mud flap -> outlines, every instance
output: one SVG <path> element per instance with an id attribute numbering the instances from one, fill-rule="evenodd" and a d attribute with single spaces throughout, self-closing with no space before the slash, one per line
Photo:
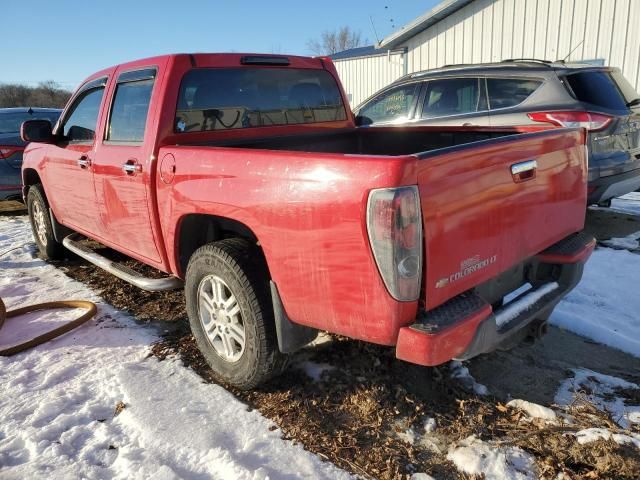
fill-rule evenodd
<path id="1" fill-rule="evenodd" d="M 278 344 L 280 352 L 284 354 L 293 353 L 306 345 L 317 337 L 318 330 L 313 328 L 293 323 L 286 314 L 276 285 L 272 280 L 270 284 Z"/>

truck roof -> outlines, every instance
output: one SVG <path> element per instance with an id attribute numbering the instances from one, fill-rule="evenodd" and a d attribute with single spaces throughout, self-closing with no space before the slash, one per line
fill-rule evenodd
<path id="1" fill-rule="evenodd" d="M 111 66 L 95 73 L 81 83 L 109 74 L 116 68 L 133 68 L 144 65 L 165 63 L 171 60 L 181 57 L 188 57 L 191 64 L 194 68 L 216 67 L 269 66 L 300 68 L 311 68 L 324 69 L 324 61 L 330 61 L 329 57 L 311 57 L 292 55 L 257 53 L 219 53 L 215 52 L 207 53 L 176 53 L 144 58 L 131 61 Z M 253 62 L 243 62 L 243 59 L 253 60 Z"/>

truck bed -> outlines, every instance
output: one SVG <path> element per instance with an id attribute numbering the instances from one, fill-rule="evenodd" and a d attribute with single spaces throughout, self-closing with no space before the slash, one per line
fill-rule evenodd
<path id="1" fill-rule="evenodd" d="M 255 149 L 297 151 L 324 153 L 333 153 L 365 155 L 384 155 L 395 156 L 421 153 L 443 148 L 458 146 L 523 133 L 519 128 L 501 128 L 479 127 L 464 128 L 440 127 L 371 127 L 343 130 L 332 132 L 323 132 L 263 138 L 207 143 L 212 146 L 224 146 Z"/>

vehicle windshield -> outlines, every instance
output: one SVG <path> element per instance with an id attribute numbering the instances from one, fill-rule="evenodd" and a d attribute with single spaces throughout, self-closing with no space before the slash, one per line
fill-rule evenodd
<path id="1" fill-rule="evenodd" d="M 19 133 L 22 122 L 29 120 L 49 120 L 53 126 L 61 113 L 57 112 L 40 112 L 34 111 L 31 113 L 25 111 L 23 112 L 0 112 L 0 134 Z"/>
<path id="2" fill-rule="evenodd" d="M 315 69 L 266 68 L 191 69 L 185 76 L 181 84 L 174 126 L 176 132 L 192 132 L 309 123 L 325 122 L 346 120 L 346 112 L 337 83 L 328 71 Z"/>

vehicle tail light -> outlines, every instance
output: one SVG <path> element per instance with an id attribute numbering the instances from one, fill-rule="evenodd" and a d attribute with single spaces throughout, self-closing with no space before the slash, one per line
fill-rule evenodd
<path id="1" fill-rule="evenodd" d="M 393 298 L 402 301 L 414 301 L 419 299 L 423 258 L 421 209 L 418 190 L 416 186 L 378 189 L 370 191 L 367 208 L 367 226 L 369 239 L 377 266 L 387 289 Z"/>
<path id="2" fill-rule="evenodd" d="M 18 154 L 24 149 L 10 146 L 0 146 L 0 159 L 3 159 L 9 163 L 9 165 L 15 168 L 20 168 L 22 163 L 22 155 Z"/>
<path id="3" fill-rule="evenodd" d="M 4 158 L 4 159 L 8 158 L 20 150 L 20 149 L 13 147 L 6 147 L 0 146 L 0 158 Z"/>
<path id="4" fill-rule="evenodd" d="M 612 121 L 614 117 L 607 115 L 598 113 L 582 111 L 552 111 L 548 112 L 536 112 L 528 113 L 529 118 L 534 121 L 539 122 L 551 123 L 551 124 L 562 127 L 581 127 L 585 128 L 589 131 L 596 131 L 601 130 L 608 126 Z"/>

